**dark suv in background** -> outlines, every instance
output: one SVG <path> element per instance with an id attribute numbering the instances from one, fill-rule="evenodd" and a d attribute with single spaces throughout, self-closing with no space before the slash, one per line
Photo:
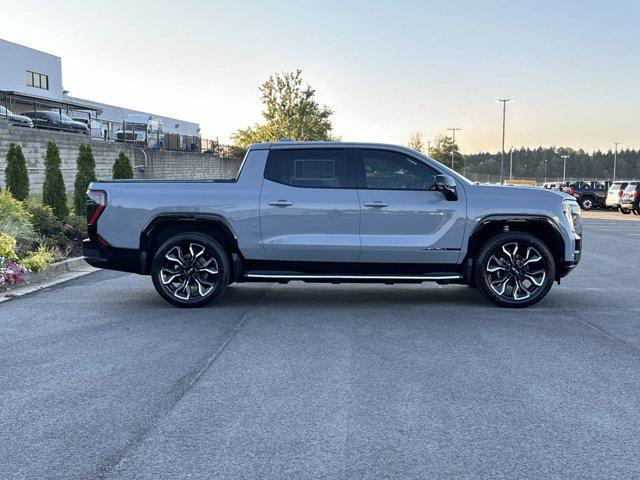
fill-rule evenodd
<path id="1" fill-rule="evenodd" d="M 90 131 L 88 126 L 81 122 L 75 121 L 66 115 L 58 112 L 46 111 L 34 111 L 24 113 L 24 116 L 29 117 L 33 122 L 35 128 L 66 131 L 85 134 L 89 135 Z"/>

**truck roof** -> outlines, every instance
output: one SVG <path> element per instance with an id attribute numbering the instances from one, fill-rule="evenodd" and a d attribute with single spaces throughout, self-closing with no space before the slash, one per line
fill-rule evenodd
<path id="1" fill-rule="evenodd" d="M 415 151 L 410 148 L 398 145 L 381 143 L 353 142 L 318 141 L 300 141 L 282 140 L 278 142 L 253 143 L 248 146 L 249 149 L 258 150 L 262 150 L 274 148 L 298 148 L 302 147 L 309 148 L 364 148 L 387 149 L 394 149 L 405 150 L 413 152 Z"/>

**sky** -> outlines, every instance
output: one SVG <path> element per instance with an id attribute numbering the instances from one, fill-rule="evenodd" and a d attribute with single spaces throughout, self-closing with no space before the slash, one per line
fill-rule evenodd
<path id="1" fill-rule="evenodd" d="M 63 84 L 71 95 L 201 123 L 202 136 L 227 142 L 234 131 L 262 120 L 258 87 L 270 73 L 302 69 L 304 80 L 316 89 L 318 101 L 333 108 L 334 133 L 346 141 L 366 141 L 405 144 L 413 131 L 431 139 L 452 127 L 462 128 L 455 137 L 463 153 L 500 150 L 502 113 L 496 98 L 514 98 L 507 108 L 506 147 L 562 145 L 589 150 L 610 148 L 613 141 L 633 149 L 640 145 L 640 0 L 584 1 L 511 0 L 507 1 L 304 1 L 149 1 L 1 0 L 0 38 L 62 56 Z"/>

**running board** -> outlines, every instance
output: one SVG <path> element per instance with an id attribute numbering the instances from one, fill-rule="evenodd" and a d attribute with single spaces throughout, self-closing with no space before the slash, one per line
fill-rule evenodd
<path id="1" fill-rule="evenodd" d="M 255 273 L 249 272 L 244 275 L 245 279 L 264 280 L 283 281 L 283 282 L 295 280 L 307 281 L 310 280 L 334 282 L 347 281 L 372 281 L 389 282 L 400 281 L 423 282 L 431 281 L 440 282 L 446 282 L 462 280 L 463 276 L 459 274 L 442 274 L 420 275 L 370 275 L 318 274 L 270 273 Z"/>

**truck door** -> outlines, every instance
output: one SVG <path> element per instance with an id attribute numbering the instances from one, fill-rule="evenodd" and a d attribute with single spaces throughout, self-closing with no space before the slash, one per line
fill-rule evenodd
<path id="1" fill-rule="evenodd" d="M 309 148 L 301 149 L 272 147 L 268 157 L 260 200 L 260 222 L 262 239 L 266 255 L 269 260 L 289 261 L 357 262 L 360 251 L 359 224 L 360 218 L 360 206 L 355 185 L 353 165 L 343 148 Z"/>
<path id="2" fill-rule="evenodd" d="M 442 193 L 433 189 L 438 172 L 421 160 L 400 151 L 369 149 L 359 149 L 353 151 L 358 193 L 362 211 L 360 232 L 362 245 L 360 262 L 390 263 L 456 263 L 461 249 L 465 225 L 466 201 L 463 188 L 457 188 L 458 200 L 448 201 Z"/>

